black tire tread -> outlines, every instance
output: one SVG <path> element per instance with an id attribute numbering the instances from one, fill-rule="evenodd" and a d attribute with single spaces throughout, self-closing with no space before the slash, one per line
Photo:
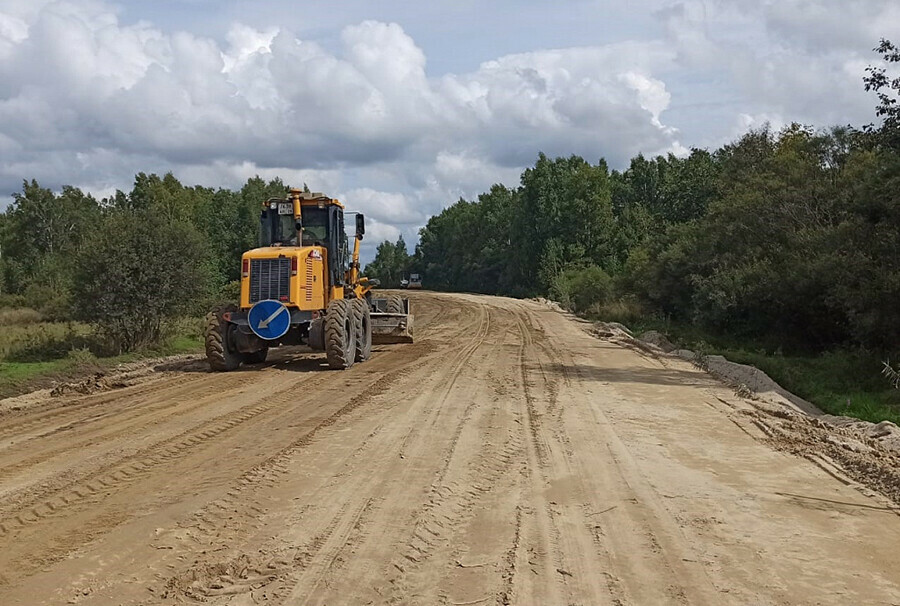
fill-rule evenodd
<path id="1" fill-rule="evenodd" d="M 394 295 L 389 297 L 387 301 L 386 309 L 386 313 L 401 314 L 405 313 L 405 311 L 402 297 L 398 295 Z"/>
<path id="2" fill-rule="evenodd" d="M 356 332 L 356 343 L 354 356 L 355 362 L 362 362 L 368 359 L 371 354 L 372 340 L 372 328 L 369 308 L 367 302 L 363 299 L 354 299 L 352 303 L 354 315 L 354 324 Z"/>
<path id="3" fill-rule="evenodd" d="M 352 308 L 351 301 L 344 299 L 336 299 L 330 302 L 326 311 L 325 324 L 325 347 L 326 357 L 329 367 L 333 369 L 349 369 L 354 362 L 355 350 L 355 325 Z M 350 326 L 350 334 L 347 334 L 348 319 Z"/>
<path id="4" fill-rule="evenodd" d="M 225 312 L 238 310 L 235 305 L 225 305 L 217 308 L 207 314 L 205 329 L 205 347 L 207 359 L 211 370 L 219 372 L 234 370 L 240 365 L 241 359 L 238 354 L 228 351 L 225 340 L 226 323 L 222 320 L 222 316 Z"/>

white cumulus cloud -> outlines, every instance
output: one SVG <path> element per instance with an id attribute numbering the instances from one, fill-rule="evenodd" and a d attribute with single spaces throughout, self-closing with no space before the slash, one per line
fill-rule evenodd
<path id="1" fill-rule="evenodd" d="M 539 151 L 552 155 L 579 154 L 594 162 L 603 157 L 620 168 L 636 153 L 685 153 L 689 146 L 720 143 L 765 120 L 781 125 L 795 120 L 822 125 L 871 120 L 873 101 L 862 91 L 861 76 L 879 36 L 900 38 L 900 5 L 891 0 L 851 0 L 838 6 L 828 0 L 639 0 L 631 8 L 658 28 L 576 46 L 503 53 L 455 72 L 430 75 L 427 31 L 418 23 L 419 41 L 398 22 L 362 18 L 364 2 L 347 8 L 357 13 L 333 30 L 298 29 L 297 20 L 271 18 L 271 23 L 234 19 L 218 39 L 200 34 L 197 22 L 166 28 L 146 19 L 125 18 L 138 5 L 102 0 L 0 0 L 0 189 L 9 194 L 31 177 L 50 187 L 73 184 L 102 191 L 129 187 L 135 172 L 172 172 L 188 183 L 235 188 L 255 173 L 339 195 L 371 218 L 367 247 L 377 238 L 403 235 L 410 243 L 429 216 L 461 196 L 471 199 L 497 181 L 515 187 L 521 169 L 533 163 Z M 508 35 L 527 42 L 530 33 L 509 28 Z M 287 10 L 288 3 L 273 3 L 263 15 Z M 420 7 L 423 15 L 447 6 L 439 2 Z"/>

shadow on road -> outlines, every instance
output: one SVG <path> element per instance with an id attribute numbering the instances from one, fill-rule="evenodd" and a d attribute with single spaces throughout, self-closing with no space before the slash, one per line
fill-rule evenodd
<path id="1" fill-rule="evenodd" d="M 267 362 L 256 364 L 243 364 L 231 373 L 250 372 L 257 372 L 270 368 L 298 372 L 326 371 L 330 370 L 324 352 L 316 352 L 304 347 L 281 347 L 270 350 Z M 205 357 L 199 357 L 186 360 L 176 360 L 164 362 L 154 366 L 153 370 L 157 372 L 200 373 L 208 373 L 212 372 Z M 377 346 L 372 349 L 373 354 L 389 350 L 390 346 Z"/>

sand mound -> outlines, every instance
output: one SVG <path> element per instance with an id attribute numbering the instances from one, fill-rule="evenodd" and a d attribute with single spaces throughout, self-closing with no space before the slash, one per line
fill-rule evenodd
<path id="1" fill-rule="evenodd" d="M 716 355 L 701 356 L 690 350 L 678 350 L 673 353 L 679 357 L 694 363 L 740 391 L 745 391 L 767 400 L 807 414 L 819 417 L 823 415 L 822 411 L 813 404 L 786 390 L 762 371 L 752 366 L 731 362 L 722 356 Z"/>
<path id="2" fill-rule="evenodd" d="M 532 299 L 532 300 L 551 309 L 555 311 L 562 312 L 566 312 L 566 310 L 560 306 L 557 302 L 541 297 Z"/>
<path id="3" fill-rule="evenodd" d="M 646 331 L 638 337 L 641 341 L 654 345 L 667 353 L 673 352 L 676 348 L 668 339 L 665 335 L 657 331 Z"/>
<path id="4" fill-rule="evenodd" d="M 866 449 L 865 444 L 874 443 L 892 452 L 900 453 L 900 427 L 891 422 L 885 421 L 877 424 L 853 418 L 825 414 L 812 403 L 786 390 L 764 372 L 752 366 L 732 362 L 720 355 L 703 355 L 688 349 L 677 349 L 663 334 L 650 330 L 636 339 L 627 328 L 619 324 L 599 322 L 587 330 L 594 336 L 624 345 L 661 358 L 673 357 L 688 361 L 732 387 L 739 396 L 771 405 L 778 409 L 791 411 L 813 419 L 821 426 L 840 431 L 841 446 L 845 449 L 858 452 Z"/>

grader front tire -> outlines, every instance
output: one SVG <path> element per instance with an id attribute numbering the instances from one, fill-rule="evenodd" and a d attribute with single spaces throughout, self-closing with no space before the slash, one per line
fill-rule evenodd
<path id="1" fill-rule="evenodd" d="M 325 347 L 326 357 L 329 367 L 333 369 L 349 369 L 355 361 L 356 339 L 356 323 L 352 302 L 345 299 L 335 299 L 327 306 L 325 321 Z"/>
<path id="2" fill-rule="evenodd" d="M 368 359 L 371 355 L 372 341 L 372 330 L 369 306 L 364 299 L 355 299 L 352 301 L 355 320 L 356 336 L 356 342 L 354 358 L 356 362 L 362 362 Z"/>
<path id="3" fill-rule="evenodd" d="M 206 315 L 205 338 L 205 344 L 206 354 L 211 370 L 220 372 L 234 370 L 238 368 L 242 360 L 238 352 L 229 350 L 228 334 L 229 324 L 223 320 L 223 313 L 237 311 L 237 307 L 233 305 L 227 305 L 218 308 Z"/>

